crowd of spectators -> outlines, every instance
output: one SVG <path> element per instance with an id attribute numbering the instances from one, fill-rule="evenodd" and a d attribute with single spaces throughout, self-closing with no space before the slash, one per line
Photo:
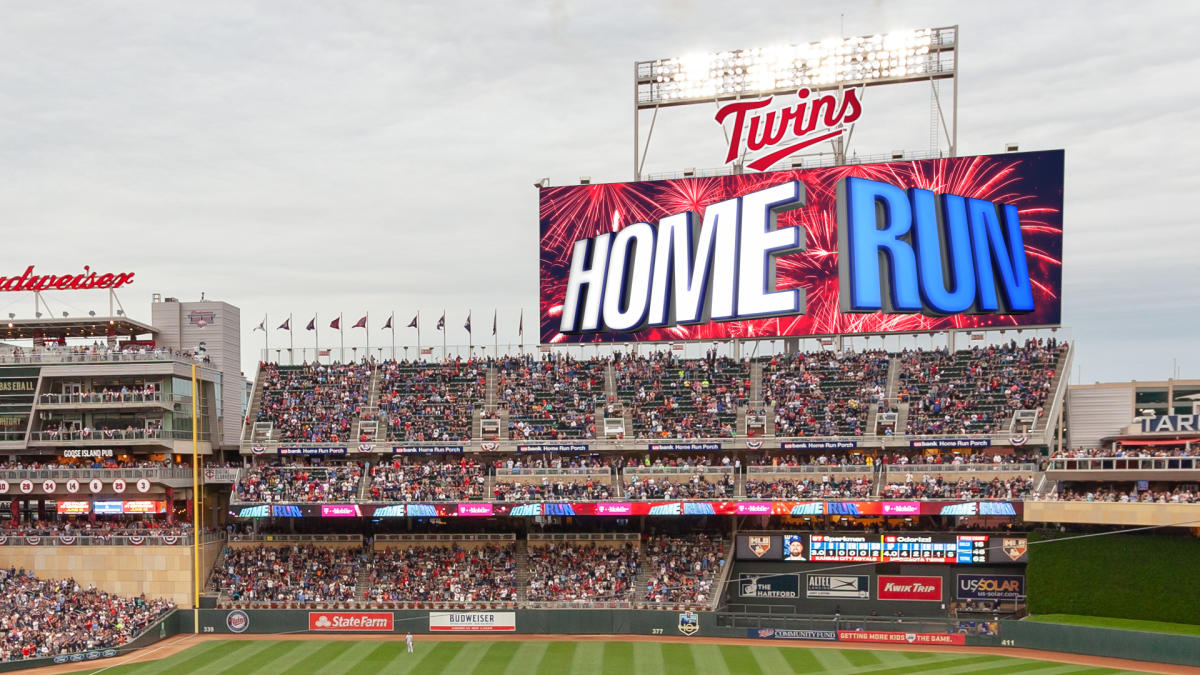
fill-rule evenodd
<path id="1" fill-rule="evenodd" d="M 981 434 L 998 432 L 1016 410 L 1041 410 L 1045 404 L 1060 357 L 1067 346 L 1052 338 L 1048 340 L 1031 339 L 1022 344 L 1013 341 L 1005 345 L 980 347 L 952 352 L 945 350 L 907 350 L 899 355 L 900 366 L 898 400 L 909 403 L 908 434 Z"/>
<path id="2" fill-rule="evenodd" d="M 362 475 L 362 466 L 356 463 L 316 465 L 293 464 L 285 465 L 256 465 L 243 468 L 234 492 L 236 500 L 246 502 L 327 502 L 355 500 Z"/>
<path id="3" fill-rule="evenodd" d="M 588 477 L 568 478 L 556 476 L 542 478 L 541 482 L 521 482 L 496 480 L 493 485 L 493 497 L 499 501 L 518 501 L 605 500 L 612 499 L 615 495 L 611 482 L 600 477 Z"/>
<path id="4" fill-rule="evenodd" d="M 45 404 L 74 403 L 112 403 L 156 401 L 161 400 L 161 394 L 159 386 L 154 383 L 129 383 L 116 387 L 105 387 L 95 390 L 70 393 L 64 392 L 45 392 L 40 395 L 40 403 Z"/>
<path id="5" fill-rule="evenodd" d="M 775 435 L 782 437 L 813 436 L 859 436 L 872 431 L 865 428 L 871 408 L 881 409 L 886 406 L 885 390 L 888 376 L 889 354 L 883 351 L 848 352 L 823 352 L 782 355 L 771 358 L 764 369 L 762 390 L 765 403 L 775 405 Z"/>
<path id="6" fill-rule="evenodd" d="M 835 481 L 828 476 L 824 476 L 818 479 L 775 478 L 752 479 L 748 476 L 745 484 L 746 498 L 796 499 L 853 498 L 862 498 L 870 496 L 874 483 L 871 478 L 846 478 Z"/>
<path id="7" fill-rule="evenodd" d="M 726 499 L 734 496 L 735 481 L 728 473 L 717 476 L 697 473 L 690 476 L 683 474 L 637 474 L 634 468 L 627 468 L 622 475 L 622 487 L 624 498 L 632 499 Z"/>
<path id="8" fill-rule="evenodd" d="M 35 578 L 31 572 L 11 568 L 0 572 L 0 662 L 92 651 L 117 647 L 126 643 L 174 607 L 170 601 L 137 597 L 124 597 L 98 590 L 90 586 L 85 588 L 72 579 L 53 580 Z"/>
<path id="9" fill-rule="evenodd" d="M 271 440 L 316 443 L 345 441 L 354 437 L 353 427 L 368 399 L 372 366 L 368 363 L 326 365 L 317 363 L 300 366 L 284 366 L 269 363 L 260 365 L 263 393 L 256 420 L 273 422 Z"/>
<path id="10" fill-rule="evenodd" d="M 967 500 L 1016 499 L 1023 499 L 1033 491 L 1033 477 L 1024 477 L 994 478 L 990 480 L 984 480 L 977 478 L 961 478 L 957 480 L 940 475 L 925 474 L 919 479 L 909 472 L 903 482 L 889 482 L 883 488 L 883 498 L 912 499 L 963 499 Z"/>
<path id="11" fill-rule="evenodd" d="M 514 473 L 519 473 L 524 470 L 535 469 L 583 469 L 611 471 L 615 464 L 607 458 L 601 458 L 596 456 L 560 455 L 545 458 L 541 457 L 523 457 L 519 455 L 493 461 L 493 468 L 498 470 L 505 469 Z"/>
<path id="12" fill-rule="evenodd" d="M 463 603 L 468 602 L 515 602 L 517 597 L 517 576 L 513 545 L 502 547 L 490 545 L 472 548 L 452 547 L 414 547 L 403 550 L 393 549 L 377 550 L 368 566 L 370 586 L 363 594 L 365 600 L 381 602 Z"/>
<path id="13" fill-rule="evenodd" d="M 320 603 L 343 602 L 355 599 L 357 574 L 362 555 L 359 548 L 334 548 L 305 545 L 268 547 L 259 545 L 248 547 L 228 547 L 213 573 L 213 589 L 235 603 L 289 602 L 304 603 Z"/>
<path id="14" fill-rule="evenodd" d="M 1200 456 L 1200 446 L 1196 447 L 1181 442 L 1180 445 L 1148 446 L 1139 447 L 1135 446 L 1119 445 L 1109 448 L 1067 449 L 1054 453 L 1051 458 L 1156 458 L 1189 457 Z"/>
<path id="15" fill-rule="evenodd" d="M 508 438 L 516 440 L 548 440 L 595 438 L 595 407 L 604 401 L 604 382 L 605 360 L 577 360 L 564 354 L 538 360 L 531 356 L 511 357 L 496 362 L 496 392 L 509 413 Z"/>
<path id="16" fill-rule="evenodd" d="M 1185 503 L 1189 504 L 1200 503 L 1200 487 L 1195 482 L 1172 486 L 1152 486 L 1139 490 L 1135 483 L 1117 484 L 1063 484 L 1059 490 L 1045 495 L 1033 495 L 1034 500 L 1049 501 L 1073 501 L 1127 503 Z"/>
<path id="17" fill-rule="evenodd" d="M 534 602 L 547 601 L 589 602 L 594 601 L 632 601 L 637 576 L 640 569 L 640 551 L 638 545 L 628 543 L 617 546 L 601 546 L 588 543 L 561 543 L 532 548 L 528 552 L 528 575 L 529 583 L 527 599 Z"/>
<path id="18" fill-rule="evenodd" d="M 451 361 L 430 363 L 419 361 L 386 361 L 380 365 L 380 388 L 379 409 L 381 418 L 385 425 L 388 439 L 411 442 L 444 442 L 469 440 L 472 436 L 472 416 L 476 405 L 484 400 L 486 391 L 487 363 L 483 361 L 458 359 Z"/>
<path id="19" fill-rule="evenodd" d="M 738 406 L 745 403 L 750 391 L 749 369 L 745 363 L 716 355 L 714 350 L 705 359 L 689 360 L 676 359 L 672 354 L 660 352 L 648 356 L 628 356 L 613 359 L 618 395 L 632 414 L 635 438 L 716 438 L 733 436 Z"/>
<path id="20" fill-rule="evenodd" d="M 704 535 L 681 537 L 661 536 L 649 539 L 644 545 L 644 553 L 648 568 L 648 577 L 644 599 L 649 602 L 667 604 L 705 605 L 709 600 L 713 581 L 725 563 L 724 548 L 720 540 Z"/>
<path id="21" fill-rule="evenodd" d="M 486 469 L 470 458 L 450 462 L 433 460 L 424 462 L 405 463 L 397 458 L 370 468 L 369 493 L 371 500 L 413 502 L 442 501 L 455 501 L 483 499 L 486 493 Z"/>

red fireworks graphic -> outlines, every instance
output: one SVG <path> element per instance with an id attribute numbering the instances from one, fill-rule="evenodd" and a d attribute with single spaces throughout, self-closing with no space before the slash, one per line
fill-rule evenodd
<path id="1" fill-rule="evenodd" d="M 541 191 L 541 334 L 543 342 L 642 341 L 669 341 L 939 330 L 1007 325 L 1012 326 L 1051 325 L 1060 321 L 1063 152 L 1055 151 L 1013 155 L 969 157 L 651 182 L 557 187 Z M 691 210 L 702 218 L 705 206 L 790 180 L 799 180 L 806 195 L 806 206 L 779 214 L 778 226 L 799 226 L 805 234 L 805 252 L 780 257 L 777 262 L 778 289 L 801 288 L 807 296 L 804 315 L 648 329 L 635 333 L 565 335 L 557 332 L 574 242 L 640 222 L 655 224 L 663 217 Z M 975 315 L 929 316 L 917 314 L 843 314 L 839 308 L 836 191 L 839 180 L 852 176 L 882 181 L 905 188 L 918 188 L 1017 206 L 1037 310 L 1025 315 Z"/>

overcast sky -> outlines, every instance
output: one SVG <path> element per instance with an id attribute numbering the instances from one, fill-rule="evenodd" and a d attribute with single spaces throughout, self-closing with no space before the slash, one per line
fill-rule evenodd
<path id="1" fill-rule="evenodd" d="M 432 324 L 446 307 L 451 343 L 467 341 L 461 325 L 473 308 L 477 342 L 490 343 L 491 311 L 501 312 L 501 342 L 515 341 L 518 310 L 524 307 L 527 339 L 536 335 L 538 209 L 533 182 L 548 175 L 553 185 L 632 178 L 632 65 L 635 60 L 934 26 L 961 25 L 959 153 L 992 154 L 1017 141 L 1023 150 L 1066 148 L 1064 319 L 1080 345 L 1073 380 L 1166 379 L 1176 358 L 1183 377 L 1200 377 L 1200 230 L 1183 201 L 1200 193 L 1200 56 L 1190 32 L 1200 21 L 1200 3 L 1146 2 L 646 2 L 167 2 L 144 2 L 0 4 L 0 206 L 6 234 L 3 276 L 35 263 L 45 273 L 81 272 L 82 266 L 138 273 L 121 297 L 131 315 L 149 321 L 150 294 L 226 300 L 242 308 L 244 366 L 250 376 L 264 334 L 251 332 L 266 313 L 272 330 L 291 312 L 299 328 L 318 312 L 324 325 L 341 311 L 351 321 L 370 311 L 373 344 L 391 340 L 376 327 L 395 310 L 402 344 L 416 339 L 403 325 L 420 309 L 425 343 L 439 339 Z M 874 98 L 854 132 L 858 152 L 929 151 L 929 88 L 918 85 Z M 647 162 L 647 172 L 721 165 L 726 145 L 708 107 L 661 115 Z M 106 310 L 103 295 L 58 293 L 47 297 L 56 311 Z M 0 312 L 33 313 L 28 293 L 0 296 Z M 361 344 L 362 330 L 347 332 L 347 344 Z M 287 333 L 271 330 L 273 345 L 287 343 Z M 296 345 L 311 345 L 312 335 L 300 330 Z"/>

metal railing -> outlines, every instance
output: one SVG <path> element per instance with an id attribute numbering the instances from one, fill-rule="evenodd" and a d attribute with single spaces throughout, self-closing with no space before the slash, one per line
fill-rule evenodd
<path id="1" fill-rule="evenodd" d="M 121 479 L 134 480 L 145 478 L 152 480 L 164 480 L 191 479 L 192 473 L 191 468 L 116 468 L 112 469 L 82 468 L 77 469 L 65 468 L 41 469 L 0 469 L 0 479 L 11 480 L 44 480 L 48 479 L 63 480 L 75 479 L 81 482 L 97 479 L 104 480 Z"/>
<path id="2" fill-rule="evenodd" d="M 587 476 L 596 475 L 610 477 L 614 474 L 610 467 L 591 468 L 587 467 L 568 467 L 566 468 L 516 468 L 512 469 L 502 468 L 496 468 L 495 473 L 496 478 L 509 477 L 537 477 L 546 476 L 550 477 L 561 476 Z"/>
<path id="3" fill-rule="evenodd" d="M 888 474 L 904 473 L 909 472 L 927 474 L 995 473 L 1032 473 L 1038 470 L 1037 465 L 1033 463 L 1000 463 L 974 463 L 972 464 L 900 464 L 886 465 Z"/>
<path id="4" fill-rule="evenodd" d="M 309 534 L 305 535 L 295 534 L 235 534 L 229 539 L 230 543 L 331 543 L 344 542 L 361 544 L 363 540 L 362 535 L 327 534 Z"/>
<path id="5" fill-rule="evenodd" d="M 1046 471 L 1161 471 L 1200 470 L 1200 456 L 1196 457 L 1132 457 L 1060 458 L 1050 460 Z"/>
<path id="6" fill-rule="evenodd" d="M 90 430 L 85 433 L 83 430 L 35 431 L 30 433 L 30 440 L 40 442 L 80 442 L 97 443 L 109 441 L 166 440 L 190 440 L 192 436 L 191 432 L 182 430 L 168 431 L 158 428 L 137 428 L 117 430 Z M 200 440 L 208 441 L 208 433 L 203 430 L 200 434 Z"/>
<path id="7" fill-rule="evenodd" d="M 686 467 L 650 466 L 625 466 L 621 472 L 622 477 L 629 476 L 660 475 L 693 475 L 697 474 L 710 475 L 732 475 L 736 473 L 735 466 L 696 466 Z"/>
<path id="8" fill-rule="evenodd" d="M 37 350 L 33 351 L 24 351 L 19 354 L 9 351 L 0 353 L 0 364 L 89 363 L 132 362 L 177 362 L 190 364 L 198 361 L 192 355 L 172 352 L 168 350 L 156 350 L 144 352 L 103 351 L 91 352 L 83 352 L 48 350 Z"/>
<path id="9" fill-rule="evenodd" d="M 34 535 L 22 534 L 18 531 L 0 531 L 0 546 L 189 546 L 193 544 L 192 534 L 171 535 L 154 534 L 140 535 Z"/>
<path id="10" fill-rule="evenodd" d="M 134 392 L 110 392 L 56 393 L 43 393 L 38 398 L 38 405 L 43 406 L 51 405 L 118 404 L 165 403 L 190 403 L 191 398 L 179 395 L 170 395 L 159 392 L 150 393 Z"/>
<path id="11" fill-rule="evenodd" d="M 746 474 L 748 479 L 757 475 L 820 474 L 864 474 L 869 475 L 873 474 L 876 467 L 865 465 L 802 465 L 798 466 L 746 466 Z"/>

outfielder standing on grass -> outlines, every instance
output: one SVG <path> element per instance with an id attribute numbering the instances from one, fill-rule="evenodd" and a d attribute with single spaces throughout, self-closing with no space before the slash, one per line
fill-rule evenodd
<path id="1" fill-rule="evenodd" d="M 405 639 L 406 644 L 408 653 L 414 653 L 413 639 L 413 635 L 411 633 L 407 633 Z"/>

